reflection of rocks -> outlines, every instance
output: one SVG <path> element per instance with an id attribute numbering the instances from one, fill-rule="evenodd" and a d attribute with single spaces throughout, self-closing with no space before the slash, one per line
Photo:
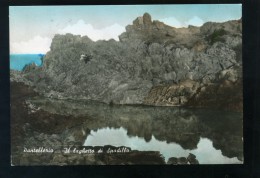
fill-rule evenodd
<path id="1" fill-rule="evenodd" d="M 81 146 L 89 134 L 91 130 L 95 130 L 108 127 L 114 128 L 118 128 L 122 127 L 126 129 L 129 136 L 136 136 L 144 138 L 148 143 L 153 136 L 158 140 L 162 141 L 179 143 L 182 148 L 191 150 L 196 148 L 201 137 L 208 138 L 213 141 L 213 145 L 216 149 L 220 149 L 225 157 L 238 157 L 239 161 L 243 159 L 242 124 L 242 115 L 239 113 L 235 113 L 219 111 L 197 110 L 167 107 L 120 106 L 114 105 L 110 106 L 103 104 L 64 100 L 52 100 L 40 97 L 30 98 L 29 96 L 37 95 L 24 85 L 11 82 L 11 91 L 17 91 L 11 97 L 12 156 L 12 163 L 16 165 L 21 164 L 59 164 L 64 158 L 60 155 L 59 151 L 62 147 L 75 146 Z M 28 153 L 20 153 L 24 146 L 30 148 L 35 146 L 52 147 L 56 153 L 50 154 L 44 160 L 38 161 L 39 157 L 35 157 L 29 158 Z M 111 160 L 116 163 L 121 157 L 105 158 L 99 157 L 97 162 L 96 157 L 90 156 L 86 156 L 84 162 L 81 158 L 78 163 L 75 157 L 71 156 L 69 162 L 66 158 L 66 164 L 74 163 L 95 164 L 107 164 L 106 160 Z M 32 113 L 29 109 L 28 102 L 39 109 Z M 196 164 L 196 162 L 191 155 L 186 159 L 191 163 Z M 132 153 L 131 159 L 141 153 L 136 154 Z M 125 164 L 130 164 L 134 162 L 133 160 Z M 27 94 L 23 97 L 22 93 Z"/>
<path id="2" fill-rule="evenodd" d="M 178 164 L 178 158 L 172 157 L 168 159 L 167 164 L 171 164 L 176 165 Z"/>
<path id="3" fill-rule="evenodd" d="M 243 153 L 242 144 L 242 117 L 240 113 L 232 113 L 220 111 L 196 110 L 188 110 L 179 108 L 165 107 L 153 107 L 115 106 L 107 106 L 109 105 L 95 103 L 93 104 L 78 102 L 55 100 L 44 100 L 44 98 L 38 98 L 29 101 L 45 110 L 55 114 L 76 115 L 87 118 L 81 126 L 74 131 L 83 134 L 82 128 L 86 133 L 89 130 L 96 130 L 100 128 L 110 127 L 117 128 L 123 127 L 126 129 L 129 136 L 136 136 L 144 138 L 147 142 L 151 140 L 152 135 L 157 139 L 163 141 L 179 143 L 184 149 L 195 149 L 201 137 L 205 137 L 213 140 L 214 146 L 218 144 L 217 148 L 222 150 L 223 154 L 230 157 L 242 157 Z M 236 127 L 236 130 L 228 128 L 229 126 Z M 62 106 L 62 108 L 57 106 Z"/>
<path id="4" fill-rule="evenodd" d="M 187 158 L 183 157 L 178 158 L 172 157 L 168 159 L 167 164 L 171 164 L 175 165 L 182 164 L 180 165 L 185 164 L 199 164 L 198 159 L 197 161 L 196 156 L 191 153 L 190 153 L 188 157 Z"/>
<path id="5" fill-rule="evenodd" d="M 175 108 L 166 108 L 162 107 L 158 108 L 150 107 L 117 106 L 111 106 L 96 103 L 94 104 L 78 102 L 44 99 L 40 98 L 41 99 L 31 100 L 34 105 L 39 106 L 44 110 L 57 114 L 63 114 L 70 115 L 75 114 L 83 117 L 84 114 L 86 118 L 93 118 L 91 119 L 86 119 L 83 126 L 91 130 L 107 127 L 108 126 L 116 128 L 123 127 L 127 129 L 127 134 L 130 136 L 136 136 L 141 137 L 148 141 L 152 138 L 152 134 L 158 139 L 167 141 L 168 143 L 173 142 L 179 143 L 184 149 L 194 149 L 199 141 L 200 137 L 198 134 L 198 118 L 191 112 L 183 109 Z M 59 106 L 63 106 L 63 109 Z"/>
<path id="6" fill-rule="evenodd" d="M 199 161 L 197 160 L 195 155 L 190 153 L 188 157 L 187 158 L 188 162 L 191 164 L 199 164 Z"/>

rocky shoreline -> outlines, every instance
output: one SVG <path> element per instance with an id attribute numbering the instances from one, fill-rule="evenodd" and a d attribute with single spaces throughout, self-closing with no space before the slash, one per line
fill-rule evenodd
<path id="1" fill-rule="evenodd" d="M 206 107 L 243 112 L 242 63 L 242 26 L 241 19 L 220 23 L 207 22 L 200 27 L 177 28 L 171 27 L 151 18 L 146 12 L 142 17 L 139 17 L 126 27 L 126 32 L 120 35 L 120 41 L 111 40 L 94 42 L 86 36 L 78 36 L 70 34 L 62 35 L 55 35 L 52 41 L 51 49 L 43 58 L 43 64 L 40 68 L 33 64 L 26 66 L 22 72 L 11 71 L 11 81 L 23 82 L 27 85 L 33 86 L 34 90 L 45 97 L 61 99 L 92 100 L 109 104 L 139 104 L 168 106 Z"/>

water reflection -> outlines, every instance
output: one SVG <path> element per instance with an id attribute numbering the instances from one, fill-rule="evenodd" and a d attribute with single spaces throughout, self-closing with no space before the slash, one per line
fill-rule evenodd
<path id="1" fill-rule="evenodd" d="M 191 150 L 187 149 L 183 149 L 179 144 L 175 143 L 166 143 L 166 141 L 162 141 L 158 140 L 153 136 L 149 142 L 146 141 L 142 138 L 135 136 L 127 136 L 127 130 L 121 127 L 120 129 L 106 128 L 100 129 L 96 131 L 92 131 L 85 141 L 84 146 L 100 146 L 111 145 L 119 147 L 122 146 L 130 147 L 135 150 L 144 151 L 160 151 L 163 155 L 166 161 L 171 157 L 188 157 L 189 153 L 195 154 L 201 165 L 202 164 L 231 164 L 235 163 L 238 164 L 243 162 L 235 158 L 230 158 L 223 156 L 221 151 L 214 148 L 212 143 L 209 139 L 201 137 L 198 144 L 196 149 Z"/>
<path id="2" fill-rule="evenodd" d="M 243 159 L 242 126 L 242 113 L 237 113 L 199 109 L 190 109 L 167 107 L 131 106 L 111 106 L 104 104 L 92 102 L 78 102 L 66 100 L 52 100 L 39 97 L 29 101 L 32 105 L 52 113 L 64 115 L 72 115 L 78 117 L 84 117 L 85 121 L 78 126 L 66 132 L 67 137 L 71 137 L 76 131 L 78 136 L 78 130 L 85 130 L 91 135 L 77 137 L 78 141 L 84 144 L 92 145 L 99 144 L 99 146 L 107 144 L 117 146 L 125 144 L 133 149 L 140 150 L 144 149 L 160 151 L 165 157 L 178 156 L 187 156 L 188 152 L 194 153 L 197 157 L 200 163 L 215 164 L 220 163 L 241 163 Z"/>

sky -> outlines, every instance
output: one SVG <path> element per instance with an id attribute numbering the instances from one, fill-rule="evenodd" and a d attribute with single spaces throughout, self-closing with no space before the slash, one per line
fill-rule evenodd
<path id="1" fill-rule="evenodd" d="M 199 5 L 194 4 L 192 5 L 126 5 L 72 6 L 9 6 L 10 32 L 10 53 L 12 54 L 45 53 L 50 50 L 50 46 L 52 39 L 55 34 L 62 34 L 71 33 L 77 35 L 85 36 L 86 35 L 94 41 L 101 40 L 107 40 L 112 39 L 119 40 L 118 37 L 121 33 L 125 31 L 125 26 L 132 24 L 133 20 L 147 12 L 152 16 L 152 20 L 158 20 L 163 22 L 168 25 L 178 28 L 190 25 L 199 26 L 206 22 L 222 22 L 230 20 L 236 20 L 242 17 L 242 4 L 223 4 L 207 5 L 209 4 Z"/>

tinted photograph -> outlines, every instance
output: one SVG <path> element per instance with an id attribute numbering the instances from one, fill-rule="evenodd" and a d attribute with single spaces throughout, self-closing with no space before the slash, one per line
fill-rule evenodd
<path id="1" fill-rule="evenodd" d="M 244 164 L 243 145 L 243 83 L 242 42 L 242 4 L 187 4 L 183 5 L 93 5 L 71 6 L 9 6 L 10 62 L 11 166 L 56 165 L 60 166 L 73 165 L 167 165 L 216 164 Z"/>

